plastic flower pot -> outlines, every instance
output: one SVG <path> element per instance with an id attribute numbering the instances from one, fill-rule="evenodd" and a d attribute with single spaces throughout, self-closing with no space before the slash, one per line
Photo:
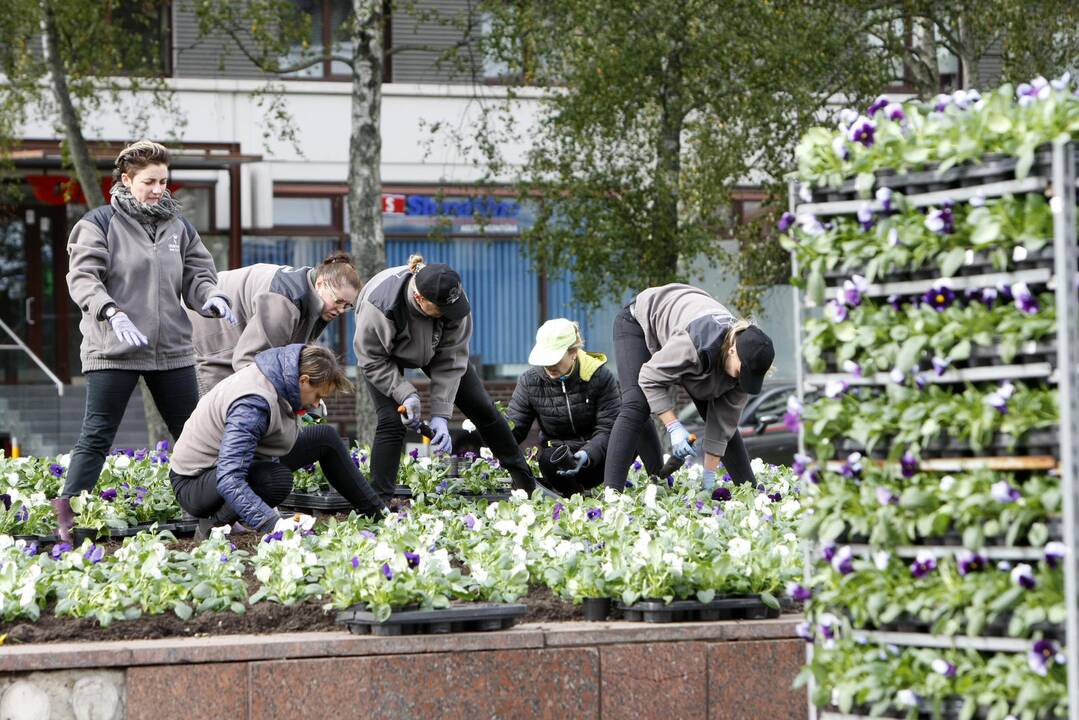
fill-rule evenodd
<path id="1" fill-rule="evenodd" d="M 584 598 L 582 603 L 586 621 L 597 622 L 606 620 L 610 613 L 611 605 L 611 600 L 608 598 Z"/>

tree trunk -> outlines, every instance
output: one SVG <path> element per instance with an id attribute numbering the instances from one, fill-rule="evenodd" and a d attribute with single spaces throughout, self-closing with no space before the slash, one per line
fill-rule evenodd
<path id="1" fill-rule="evenodd" d="M 353 0 L 354 15 L 352 77 L 351 127 L 349 154 L 348 204 L 350 217 L 349 230 L 353 260 L 364 283 L 386 266 L 386 251 L 382 222 L 381 179 L 380 173 L 381 155 L 380 113 L 383 70 L 383 0 Z M 355 398 L 356 426 L 356 440 L 362 444 L 372 443 L 376 423 L 375 409 L 360 374 Z"/>
<path id="2" fill-rule="evenodd" d="M 912 44 L 918 52 L 912 65 L 913 82 L 916 89 L 924 98 L 929 99 L 941 92 L 941 82 L 936 43 L 934 22 L 930 18 L 920 17 L 914 21 L 912 36 Z"/>
<path id="3" fill-rule="evenodd" d="M 71 98 L 68 86 L 66 71 L 58 50 L 59 46 L 54 14 L 49 0 L 40 0 L 43 55 L 49 71 L 53 93 L 59 109 L 66 144 L 80 185 L 89 207 L 103 206 L 106 202 L 100 186 L 97 172 L 81 129 L 81 120 Z M 144 381 L 140 379 L 139 384 L 143 399 L 148 435 L 148 447 L 152 447 L 157 440 L 169 437 L 168 430 Z"/>
<path id="4" fill-rule="evenodd" d="M 677 276 L 679 256 L 679 220 L 681 157 L 681 135 L 684 125 L 682 62 L 679 47 L 668 58 L 663 94 L 660 99 L 661 110 L 656 148 L 655 193 L 655 212 L 653 219 L 651 247 L 656 254 L 647 262 L 653 274 L 652 285 L 670 282 Z"/>
<path id="5" fill-rule="evenodd" d="M 961 89 L 968 90 L 977 86 L 979 81 L 978 74 L 978 54 L 975 49 L 977 45 L 976 39 L 969 20 L 961 13 L 957 21 L 959 40 L 959 53 L 961 81 Z"/>

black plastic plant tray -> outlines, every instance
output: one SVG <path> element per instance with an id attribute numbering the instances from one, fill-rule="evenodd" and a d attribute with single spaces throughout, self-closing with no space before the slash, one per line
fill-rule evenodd
<path id="1" fill-rule="evenodd" d="M 738 619 L 761 619 L 778 617 L 780 613 L 766 606 L 757 595 L 732 595 L 718 597 L 707 603 L 689 600 L 680 600 L 665 603 L 661 600 L 649 601 L 642 601 L 629 605 L 619 602 L 617 606 L 622 612 L 624 620 L 631 622 L 659 623 L 680 622 L 712 621 Z"/>
<path id="2" fill-rule="evenodd" d="M 16 540 L 23 540 L 28 543 L 33 542 L 40 544 L 55 544 L 60 540 L 56 534 L 43 535 L 23 534 L 16 534 L 12 536 Z"/>
<path id="3" fill-rule="evenodd" d="M 281 507 L 299 510 L 341 511 L 350 510 L 353 506 L 341 494 L 333 490 L 315 493 L 302 493 L 292 492 L 280 503 Z"/>
<path id="4" fill-rule="evenodd" d="M 475 603 L 434 610 L 407 610 L 395 612 L 383 623 L 361 605 L 338 612 L 336 622 L 347 626 L 351 633 L 384 636 L 496 631 L 511 628 L 527 613 L 527 606 L 522 604 Z"/>
<path id="5" fill-rule="evenodd" d="M 198 520 L 192 521 L 183 520 L 173 523 L 167 527 L 177 538 L 182 538 L 193 537 L 198 527 Z"/>
<path id="6" fill-rule="evenodd" d="M 75 527 L 73 531 L 74 546 L 78 547 L 84 539 L 120 539 L 134 536 L 142 532 L 150 531 L 154 523 L 133 526 L 121 529 L 111 528 L 98 529 Z M 171 532 L 174 527 L 173 523 L 156 522 L 158 532 L 167 530 Z"/>

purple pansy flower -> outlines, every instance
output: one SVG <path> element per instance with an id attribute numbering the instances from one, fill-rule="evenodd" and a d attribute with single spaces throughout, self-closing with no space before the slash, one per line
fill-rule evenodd
<path id="1" fill-rule="evenodd" d="M 170 449 L 170 441 L 166 439 L 162 439 L 157 442 L 155 448 L 159 452 L 168 452 Z"/>
<path id="2" fill-rule="evenodd" d="M 876 127 L 875 123 L 867 117 L 861 115 L 849 128 L 847 132 L 847 139 L 851 142 L 855 142 L 860 143 L 867 148 L 872 146 L 874 142 L 874 135 Z"/>
<path id="3" fill-rule="evenodd" d="M 802 403 L 796 395 L 792 395 L 788 397 L 787 406 L 784 416 L 784 426 L 789 432 L 796 433 L 801 429 L 801 417 L 804 409 Z"/>
<path id="4" fill-rule="evenodd" d="M 359 565 L 360 565 L 360 561 L 358 557 L 358 556 L 353 555 L 351 559 L 351 565 L 353 569 L 358 569 Z"/>
<path id="5" fill-rule="evenodd" d="M 1017 86 L 1016 91 L 1019 107 L 1025 107 L 1031 105 L 1037 100 L 1043 100 L 1049 97 L 1050 91 L 1050 87 L 1047 80 L 1043 76 L 1038 76 L 1028 83 L 1022 83 Z"/>
<path id="6" fill-rule="evenodd" d="M 928 212 L 924 221 L 924 226 L 930 231 L 939 235 L 949 235 L 955 232 L 954 216 L 951 207 L 945 206 L 940 208 L 933 208 Z"/>
<path id="7" fill-rule="evenodd" d="M 283 539 L 283 530 L 278 530 L 268 534 L 263 538 L 263 542 L 268 544 L 275 541 L 279 541 Z"/>
<path id="8" fill-rule="evenodd" d="M 956 554 L 957 569 L 961 577 L 975 572 L 979 572 L 985 570 L 987 566 L 986 558 L 978 553 L 963 549 Z"/>
<path id="9" fill-rule="evenodd" d="M 910 567 L 912 576 L 917 579 L 921 578 L 930 572 L 936 569 L 936 560 L 934 556 L 931 552 L 923 550 L 919 552 Z"/>
<path id="10" fill-rule="evenodd" d="M 90 548 L 82 556 L 94 565 L 102 561 L 105 553 L 104 548 L 95 544 L 91 544 Z"/>
<path id="11" fill-rule="evenodd" d="M 420 554 L 407 551 L 403 553 L 409 568 L 418 568 L 420 564 Z"/>
<path id="12" fill-rule="evenodd" d="M 882 209 L 885 213 L 890 213 L 892 210 L 893 189 L 886 187 L 881 187 L 876 190 L 875 197 L 877 201 L 881 203 Z"/>
<path id="13" fill-rule="evenodd" d="M 602 509 L 598 507 L 595 507 L 588 510 L 586 514 L 589 521 L 594 520 L 602 518 L 603 514 Z"/>
<path id="14" fill-rule="evenodd" d="M 901 104 L 892 102 L 885 106 L 883 110 L 886 118 L 894 122 L 902 122 L 905 118 L 905 113 Z"/>
<path id="15" fill-rule="evenodd" d="M 6 493 L 2 493 L 0 496 L 0 501 L 4 506 L 5 511 L 10 510 L 12 504 L 12 500 L 10 494 Z"/>
<path id="16" fill-rule="evenodd" d="M 375 533 L 368 529 L 364 529 L 359 532 L 360 536 L 370 540 L 375 540 L 377 537 Z"/>
<path id="17" fill-rule="evenodd" d="M 854 571 L 852 560 L 853 554 L 852 549 L 848 546 L 843 546 L 836 551 L 831 561 L 833 569 L 843 575 L 848 575 Z"/>
<path id="18" fill-rule="evenodd" d="M 890 100 L 885 96 L 880 94 L 866 110 L 866 115 L 871 117 L 888 106 Z"/>
<path id="19" fill-rule="evenodd" d="M 29 513 L 28 508 L 24 506 L 20 506 L 15 515 L 17 521 L 21 523 L 29 521 Z"/>
<path id="20" fill-rule="evenodd" d="M 1018 282 L 1012 285 L 1012 290 L 1015 306 L 1022 312 L 1026 314 L 1038 314 L 1040 307 L 1038 302 L 1025 282 Z"/>
<path id="21" fill-rule="evenodd" d="M 784 211 L 780 217 L 777 226 L 780 232 L 787 232 L 795 222 L 795 217 L 790 211 Z"/>
<path id="22" fill-rule="evenodd" d="M 1047 676 L 1050 665 L 1054 662 L 1056 662 L 1059 655 L 1059 649 L 1053 641 L 1048 639 L 1040 639 L 1033 644 L 1028 652 L 1028 665 L 1032 671 L 1041 676 Z"/>
<path id="23" fill-rule="evenodd" d="M 832 322 L 837 323 L 844 322 L 847 318 L 849 314 L 848 308 L 842 303 L 835 299 L 831 299 L 825 304 L 824 313 L 827 318 Z"/>
<path id="24" fill-rule="evenodd" d="M 64 473 L 66 469 L 65 467 L 59 464 L 54 463 L 49 465 L 49 473 L 55 477 L 61 477 Z"/>
<path id="25" fill-rule="evenodd" d="M 812 591 L 806 588 L 799 583 L 791 580 L 786 587 L 787 594 L 793 601 L 802 602 L 809 600 L 812 596 Z"/>
<path id="26" fill-rule="evenodd" d="M 106 501 L 111 502 L 115 500 L 117 496 L 117 490 L 114 488 L 106 488 L 100 492 L 100 497 Z"/>
<path id="27" fill-rule="evenodd" d="M 1008 402 L 1014 393 L 1015 389 L 1014 385 L 1010 381 L 1005 381 L 998 389 L 986 397 L 986 402 L 995 409 L 1002 414 L 1008 413 Z"/>
<path id="28" fill-rule="evenodd" d="M 1012 568 L 1010 576 L 1013 583 L 1027 590 L 1033 589 L 1037 584 L 1030 565 L 1025 563 L 1021 563 Z"/>
<path id="29" fill-rule="evenodd" d="M 134 458 L 137 461 L 141 461 L 146 459 L 149 454 L 149 450 L 145 449 L 140 449 L 135 451 Z"/>
<path id="30" fill-rule="evenodd" d="M 901 471 L 903 477 L 908 479 L 913 477 L 917 472 L 919 468 L 918 460 L 912 452 L 908 450 L 900 459 Z"/>
<path id="31" fill-rule="evenodd" d="M 870 203 L 866 202 L 860 206 L 856 214 L 856 219 L 860 224 L 863 231 L 868 231 L 872 229 L 875 223 L 873 211 Z"/>
<path id="32" fill-rule="evenodd" d="M 54 560 L 59 560 L 64 553 L 69 552 L 74 549 L 71 544 L 62 542 L 54 545 L 51 549 L 49 555 Z"/>
<path id="33" fill-rule="evenodd" d="M 393 580 L 394 574 L 388 563 L 384 563 L 382 567 L 382 572 L 387 580 Z"/>
<path id="34" fill-rule="evenodd" d="M 847 381 L 840 379 L 831 379 L 826 382 L 823 392 L 826 398 L 835 399 L 840 397 L 847 392 L 850 386 Z"/>
<path id="35" fill-rule="evenodd" d="M 938 356 L 934 356 L 931 361 L 934 372 L 938 378 L 939 377 L 943 376 L 950 364 L 949 360 Z"/>
<path id="36" fill-rule="evenodd" d="M 800 476 L 804 475 L 809 466 L 812 461 L 811 457 L 802 454 L 796 453 L 793 458 L 792 470 L 796 476 Z"/>
<path id="37" fill-rule="evenodd" d="M 991 485 L 991 497 L 998 503 L 1006 504 L 1018 501 L 1022 497 L 1020 492 L 1009 484 L 1006 480 L 1001 480 Z"/>
<path id="38" fill-rule="evenodd" d="M 894 504 L 898 504 L 898 499 L 894 493 L 889 489 L 879 485 L 875 490 L 876 497 L 879 503 L 883 506 Z"/>
<path id="39" fill-rule="evenodd" d="M 835 541 L 827 541 L 822 546 L 821 550 L 823 559 L 827 562 L 831 562 L 835 556 L 837 548 Z"/>
<path id="40" fill-rule="evenodd" d="M 562 503 L 556 502 L 553 509 L 552 514 L 552 520 L 556 521 L 560 519 L 561 514 L 564 507 Z"/>
<path id="41" fill-rule="evenodd" d="M 1044 557 L 1045 561 L 1049 567 L 1054 568 L 1058 566 L 1065 555 L 1067 548 L 1064 543 L 1057 541 L 1052 541 L 1045 546 L 1044 551 Z"/>
<path id="42" fill-rule="evenodd" d="M 39 550 L 39 546 L 37 542 L 28 542 L 22 549 L 23 554 L 27 556 L 32 557 L 37 555 Z"/>
<path id="43" fill-rule="evenodd" d="M 414 460 L 418 460 L 419 458 L 419 452 L 418 448 L 410 451 L 409 452 L 409 456 Z"/>
<path id="44" fill-rule="evenodd" d="M 922 297 L 923 301 L 938 312 L 942 312 L 952 305 L 955 299 L 955 292 L 945 285 L 941 285 L 928 290 Z"/>
<path id="45" fill-rule="evenodd" d="M 869 285 L 864 276 L 854 274 L 850 280 L 844 281 L 843 288 L 843 299 L 846 304 L 856 308 L 861 302 L 863 294 L 868 290 Z"/>
<path id="46" fill-rule="evenodd" d="M 796 635 L 809 643 L 813 643 L 813 637 L 811 627 L 808 622 L 803 621 L 796 625 L 795 630 Z"/>
<path id="47" fill-rule="evenodd" d="M 474 516 L 470 514 L 467 514 L 464 519 L 464 525 L 470 530 L 474 529 L 476 520 Z"/>
<path id="48" fill-rule="evenodd" d="M 714 501 L 721 502 L 730 500 L 732 497 L 731 491 L 727 488 L 723 486 L 717 486 L 713 491 L 711 496 Z"/>
<path id="49" fill-rule="evenodd" d="M 854 452 L 849 455 L 841 468 L 841 474 L 849 478 L 856 478 L 860 477 L 863 469 L 862 456 L 859 452 Z"/>

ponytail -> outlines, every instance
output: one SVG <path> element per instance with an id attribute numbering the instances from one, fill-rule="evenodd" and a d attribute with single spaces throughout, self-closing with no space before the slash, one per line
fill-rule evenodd
<path id="1" fill-rule="evenodd" d="M 417 273 L 425 264 L 423 256 L 418 254 L 414 254 L 409 257 L 407 264 L 408 271 L 413 274 Z"/>
<path id="2" fill-rule="evenodd" d="M 317 267 L 315 276 L 316 280 L 320 279 L 332 287 L 339 287 L 344 284 L 349 286 L 358 291 L 362 284 L 358 272 L 352 262 L 350 254 L 341 251 L 334 251 Z"/>

